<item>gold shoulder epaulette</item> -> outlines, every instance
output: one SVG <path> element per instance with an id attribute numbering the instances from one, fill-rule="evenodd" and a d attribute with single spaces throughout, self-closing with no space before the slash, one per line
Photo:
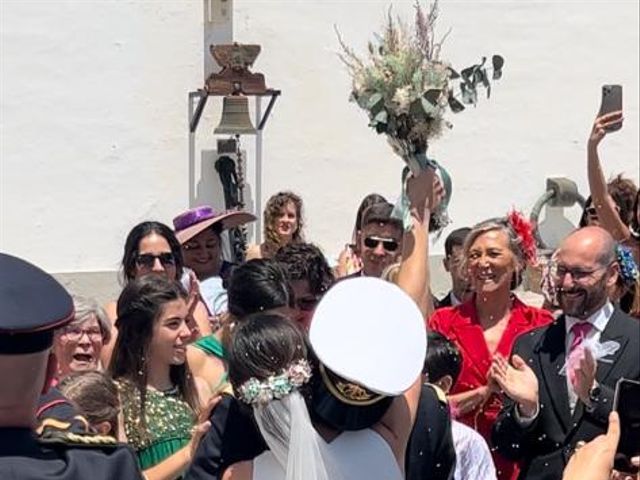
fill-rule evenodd
<path id="1" fill-rule="evenodd" d="M 72 447 L 97 447 L 101 448 L 106 447 L 115 447 L 119 445 L 115 438 L 107 435 L 87 434 L 79 434 L 68 431 L 54 430 L 45 430 L 39 439 L 41 443 L 49 444 L 66 445 Z"/>

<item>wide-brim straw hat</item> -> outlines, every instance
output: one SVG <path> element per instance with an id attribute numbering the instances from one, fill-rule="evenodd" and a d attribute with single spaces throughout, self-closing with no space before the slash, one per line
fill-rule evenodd
<path id="1" fill-rule="evenodd" d="M 178 240 L 182 245 L 203 231 L 215 224 L 221 222 L 223 230 L 234 228 L 244 224 L 249 223 L 258 219 L 252 214 L 247 212 L 235 210 L 231 210 L 223 212 L 216 212 L 211 206 L 200 206 L 184 212 L 174 218 L 173 223 L 175 233 Z"/>
<path id="2" fill-rule="evenodd" d="M 326 293 L 315 310 L 309 332 L 309 341 L 315 355 L 319 361 L 319 371 L 314 383 L 312 402 L 313 413 L 326 423 L 341 430 L 355 430 L 370 427 L 379 420 L 388 408 L 394 397 L 400 395 L 414 383 L 422 371 L 427 345 L 425 321 L 415 302 L 396 285 L 376 278 L 360 277 L 339 282 Z"/>

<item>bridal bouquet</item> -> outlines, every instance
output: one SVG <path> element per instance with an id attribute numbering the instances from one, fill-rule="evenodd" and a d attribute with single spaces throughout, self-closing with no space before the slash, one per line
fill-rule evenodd
<path id="1" fill-rule="evenodd" d="M 376 40 L 368 42 L 368 56 L 361 58 L 345 44 L 338 31 L 338 37 L 342 50 L 340 57 L 346 66 L 352 79 L 351 99 L 368 112 L 371 127 L 379 134 L 385 134 L 394 151 L 404 159 L 414 172 L 429 164 L 426 153 L 430 141 L 452 126 L 444 117 L 447 110 L 457 113 L 465 109 L 465 104 L 476 104 L 479 86 L 485 89 L 488 97 L 491 89 L 485 58 L 478 64 L 457 72 L 446 62 L 440 58 L 442 44 L 447 34 L 437 41 L 435 37 L 435 25 L 438 15 L 438 4 L 437 0 L 425 10 L 416 0 L 414 25 L 411 29 L 399 18 L 394 19 L 389 10 L 383 34 L 374 34 Z M 504 60 L 495 54 L 492 58 L 492 80 L 500 79 Z"/>

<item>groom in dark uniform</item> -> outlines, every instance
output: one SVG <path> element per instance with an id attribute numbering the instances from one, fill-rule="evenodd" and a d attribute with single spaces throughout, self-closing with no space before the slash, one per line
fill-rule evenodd
<path id="1" fill-rule="evenodd" d="M 52 354 L 53 330 L 68 323 L 74 316 L 73 303 L 70 296 L 55 279 L 38 268 L 18 258 L 0 253 L 0 377 L 2 384 L 0 391 L 0 480 L 54 479 L 59 480 L 81 479 L 104 480 L 111 479 L 134 480 L 142 479 L 132 450 L 125 446 L 118 445 L 109 437 L 85 435 L 54 429 L 47 435 L 36 437 L 34 430 L 37 424 L 36 411 L 41 393 L 45 392 L 56 370 L 55 358 Z"/>
<path id="2" fill-rule="evenodd" d="M 493 430 L 493 442 L 501 454 L 522 462 L 520 480 L 554 480 L 560 478 L 569 457 L 579 441 L 589 441 L 607 430 L 608 416 L 612 408 L 615 383 L 621 378 L 640 380 L 640 326 L 637 320 L 627 315 L 609 301 L 609 293 L 616 284 L 618 273 L 614 241 L 608 232 L 598 227 L 586 227 L 571 234 L 563 241 L 557 253 L 555 283 L 558 298 L 563 314 L 553 323 L 521 336 L 515 345 L 511 364 L 500 358 L 494 360 L 491 373 L 508 397 Z M 584 346 L 598 343 L 609 347 L 607 357 L 595 359 Z"/>

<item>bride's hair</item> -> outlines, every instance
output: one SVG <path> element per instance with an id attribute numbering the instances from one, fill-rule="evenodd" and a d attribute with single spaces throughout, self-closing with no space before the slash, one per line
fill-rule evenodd
<path id="1" fill-rule="evenodd" d="M 280 315 L 259 313 L 247 317 L 237 325 L 233 332 L 228 349 L 229 378 L 239 399 L 252 406 L 256 421 L 271 453 L 286 474 L 286 480 L 334 480 L 340 477 L 331 470 L 331 463 L 324 443 L 312 425 L 304 398 L 299 389 L 307 382 L 310 372 L 306 363 L 307 349 L 303 332 L 290 321 Z"/>

